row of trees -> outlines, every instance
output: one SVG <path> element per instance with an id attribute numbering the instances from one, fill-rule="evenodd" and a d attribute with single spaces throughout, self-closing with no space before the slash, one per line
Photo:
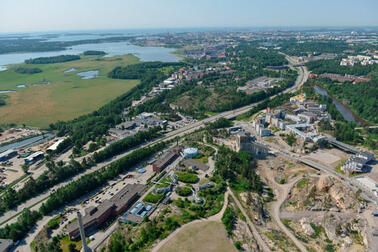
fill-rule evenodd
<path id="1" fill-rule="evenodd" d="M 12 188 L 8 188 L 3 195 L 2 200 L 0 204 L 0 213 L 3 213 L 38 195 L 48 189 L 61 182 L 87 169 L 87 168 L 91 166 L 84 161 L 81 164 L 73 160 L 71 160 L 69 165 L 63 166 L 62 162 L 57 164 L 50 162 L 47 165 L 49 169 L 41 174 L 37 179 L 33 179 L 31 176 L 28 180 L 20 190 L 16 191 Z"/>
<path id="2" fill-rule="evenodd" d="M 17 222 L 0 229 L 0 238 L 7 238 L 15 241 L 23 239 L 26 234 L 31 230 L 39 218 L 83 196 L 93 190 L 105 184 L 110 180 L 116 178 L 119 174 L 128 170 L 136 164 L 144 160 L 153 154 L 159 151 L 165 147 L 166 143 L 162 142 L 153 146 L 139 149 L 124 157 L 113 162 L 97 171 L 88 174 L 83 176 L 79 179 L 68 184 L 60 188 L 55 192 L 51 194 L 48 200 L 40 207 L 39 211 L 34 211 L 24 210 L 22 214 L 18 219 Z"/>
<path id="3" fill-rule="evenodd" d="M 151 128 L 147 131 L 141 131 L 134 135 L 135 136 L 130 136 L 122 139 L 109 145 L 103 150 L 99 152 L 94 152 L 93 157 L 94 162 L 99 163 L 114 156 L 126 151 L 141 144 L 153 139 L 154 138 L 158 136 L 159 136 L 159 131 L 161 130 L 160 125 L 156 127 Z"/>
<path id="4" fill-rule="evenodd" d="M 40 194 L 44 191 L 92 167 L 95 163 L 99 163 L 105 160 L 128 150 L 138 145 L 157 137 L 161 127 L 155 127 L 145 131 L 139 132 L 133 136 L 130 136 L 116 142 L 108 146 L 104 149 L 98 152 L 95 152 L 91 158 L 85 159 L 80 163 L 72 159 L 68 165 L 63 165 L 63 161 L 56 164 L 50 160 L 47 164 L 48 170 L 42 173 L 37 179 L 29 178 L 29 179 L 20 190 L 16 191 L 14 189 L 10 188 L 4 193 L 2 201 L 0 203 L 0 212 L 1 214 Z"/>
<path id="5" fill-rule="evenodd" d="M 18 67 L 14 70 L 16 73 L 25 74 L 33 74 L 40 73 L 43 71 L 39 68 L 28 68 L 22 67 Z"/>
<path id="6" fill-rule="evenodd" d="M 84 51 L 84 52 L 83 54 L 87 56 L 96 55 L 103 55 L 107 54 L 103 51 L 89 50 L 88 51 Z"/>
<path id="7" fill-rule="evenodd" d="M 31 59 L 25 60 L 25 63 L 28 64 L 44 64 L 59 63 L 77 60 L 81 59 L 80 58 L 80 56 L 76 55 L 58 55 L 60 56 L 42 57 Z"/>

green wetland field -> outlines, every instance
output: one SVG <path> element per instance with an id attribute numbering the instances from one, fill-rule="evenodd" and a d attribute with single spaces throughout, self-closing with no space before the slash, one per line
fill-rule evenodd
<path id="1" fill-rule="evenodd" d="M 19 125 L 24 124 L 28 126 L 46 128 L 50 123 L 69 120 L 90 112 L 96 109 L 129 90 L 138 84 L 139 80 L 128 80 L 112 79 L 107 77 L 107 73 L 117 66 L 123 66 L 138 63 L 139 59 L 132 55 L 127 55 L 112 57 L 87 56 L 81 55 L 81 59 L 62 63 L 44 64 L 17 64 L 8 66 L 8 70 L 0 72 L 0 90 L 4 91 L 8 90 L 17 92 L 4 93 L 6 105 L 0 106 L 0 120 L 1 124 L 5 124 L 14 123 Z M 98 71 L 98 75 L 96 78 L 84 79 L 77 74 L 88 71 Z M 35 73 L 19 73 L 31 68 Z M 40 68 L 41 72 L 34 70 Z"/>

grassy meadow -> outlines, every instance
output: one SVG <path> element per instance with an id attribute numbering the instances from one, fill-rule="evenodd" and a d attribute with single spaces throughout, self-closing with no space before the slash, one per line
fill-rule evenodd
<path id="1" fill-rule="evenodd" d="M 232 252 L 237 250 L 227 236 L 227 234 L 223 224 L 219 222 L 211 221 L 206 221 L 193 224 L 185 227 L 163 245 L 157 252 L 173 252 L 177 251 L 186 252 L 198 251 L 215 252 Z"/>
<path id="2" fill-rule="evenodd" d="M 80 60 L 61 63 L 49 64 L 18 64 L 8 66 L 8 70 L 0 72 L 0 90 L 15 90 L 16 92 L 4 94 L 9 97 L 5 99 L 6 105 L 0 107 L 0 124 L 15 123 L 19 125 L 24 124 L 28 126 L 45 128 L 52 122 L 68 120 L 72 119 L 95 110 L 118 96 L 126 92 L 138 84 L 139 80 L 121 80 L 111 79 L 107 77 L 107 73 L 117 66 L 123 66 L 138 63 L 139 59 L 132 55 L 127 55 L 105 58 L 97 56 L 81 56 Z M 40 68 L 43 72 L 34 74 L 21 74 L 14 71 L 17 67 L 34 68 Z M 96 78 L 83 80 L 77 73 L 92 70 L 98 70 L 99 74 Z M 76 71 L 67 73 L 63 72 L 74 67 Z M 16 86 L 22 84 L 26 85 L 25 89 Z"/>

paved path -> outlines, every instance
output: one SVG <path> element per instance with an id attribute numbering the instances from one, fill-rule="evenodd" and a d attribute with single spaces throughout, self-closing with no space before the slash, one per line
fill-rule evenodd
<path id="1" fill-rule="evenodd" d="M 264 241 L 260 235 L 252 222 L 249 217 L 249 216 L 246 212 L 241 204 L 238 199 L 231 190 L 229 190 L 230 194 L 233 198 L 238 207 L 244 216 L 246 217 L 247 223 L 253 234 L 253 235 L 257 242 L 260 249 L 261 249 L 265 252 L 269 252 L 271 251 Z"/>
<path id="2" fill-rule="evenodd" d="M 273 188 L 274 192 L 278 199 L 272 203 L 271 215 L 278 225 L 281 230 L 288 236 L 301 251 L 307 251 L 303 244 L 299 241 L 281 221 L 281 207 L 284 202 L 287 198 L 289 193 L 294 185 L 299 181 L 303 178 L 302 177 L 298 177 L 294 180 L 287 184 L 282 185 L 277 183 L 274 179 L 274 175 L 272 170 L 267 167 L 262 168 L 260 176 L 267 179 L 269 186 Z"/>
<path id="3" fill-rule="evenodd" d="M 289 183 L 284 185 L 280 185 L 280 186 L 273 181 L 272 181 L 277 189 L 276 192 L 277 196 L 277 200 L 273 202 L 272 207 L 272 215 L 275 220 L 280 228 L 294 243 L 302 252 L 307 252 L 307 250 L 303 244 L 298 240 L 282 222 L 280 217 L 280 213 L 281 207 L 288 195 L 293 186 L 297 184 L 297 182 L 301 180 L 302 178 L 303 177 L 298 177 L 293 181 Z"/>
<path id="4" fill-rule="evenodd" d="M 0 217 L 0 223 L 6 221 L 6 224 L 10 224 L 16 222 L 17 218 L 14 218 L 22 209 L 27 208 L 32 208 L 32 210 L 37 210 L 42 204 L 48 198 L 50 194 L 52 189 L 56 190 L 61 187 L 73 181 L 78 179 L 82 176 L 97 170 L 116 160 L 125 156 L 129 154 L 133 151 L 137 149 L 155 144 L 159 142 L 169 140 L 179 136 L 182 136 L 188 133 L 192 132 L 196 130 L 204 127 L 206 123 L 213 122 L 220 118 L 225 118 L 230 119 L 235 117 L 248 111 L 255 106 L 261 103 L 262 101 L 256 103 L 245 106 L 234 110 L 223 112 L 205 119 L 186 126 L 176 130 L 168 133 L 153 141 L 137 146 L 131 149 L 124 153 L 115 156 L 101 163 L 96 165 L 82 173 L 79 174 L 59 184 L 37 196 L 20 205 L 14 209 L 9 211 Z M 308 77 L 308 72 L 305 67 L 298 67 L 298 76 L 294 85 L 281 93 L 286 93 L 295 91 L 300 89 L 301 85 L 305 83 Z M 32 234 L 36 230 L 32 231 L 28 235 Z M 83 157 L 76 160 L 81 161 Z M 39 226 L 40 222 L 35 225 Z M 278 94 L 271 97 L 272 98 L 278 95 Z M 10 218 L 14 219 L 9 220 Z"/>

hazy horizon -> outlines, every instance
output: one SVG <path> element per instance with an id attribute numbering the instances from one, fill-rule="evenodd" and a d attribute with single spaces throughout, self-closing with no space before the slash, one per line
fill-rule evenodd
<path id="1" fill-rule="evenodd" d="M 83 0 L 79 1 L 71 0 L 60 1 L 42 0 L 20 0 L 16 1 L 10 0 L 2 0 L 0 11 L 0 33 L 48 32 L 61 31 L 83 31 L 104 30 L 177 29 L 200 28 L 214 29 L 221 28 L 227 29 L 256 28 L 317 28 L 324 27 L 335 28 L 376 27 L 378 23 L 378 16 L 375 12 L 378 8 L 378 1 L 372 0 L 335 0 L 331 1 L 321 0 L 311 2 L 299 0 L 280 1 L 276 0 L 236 0 L 231 2 L 223 0 L 209 0 L 205 1 L 193 0 L 189 2 L 185 2 L 170 0 L 159 1 L 147 0 L 129 0 L 125 1 L 119 0 L 108 1 L 102 0 Z"/>

